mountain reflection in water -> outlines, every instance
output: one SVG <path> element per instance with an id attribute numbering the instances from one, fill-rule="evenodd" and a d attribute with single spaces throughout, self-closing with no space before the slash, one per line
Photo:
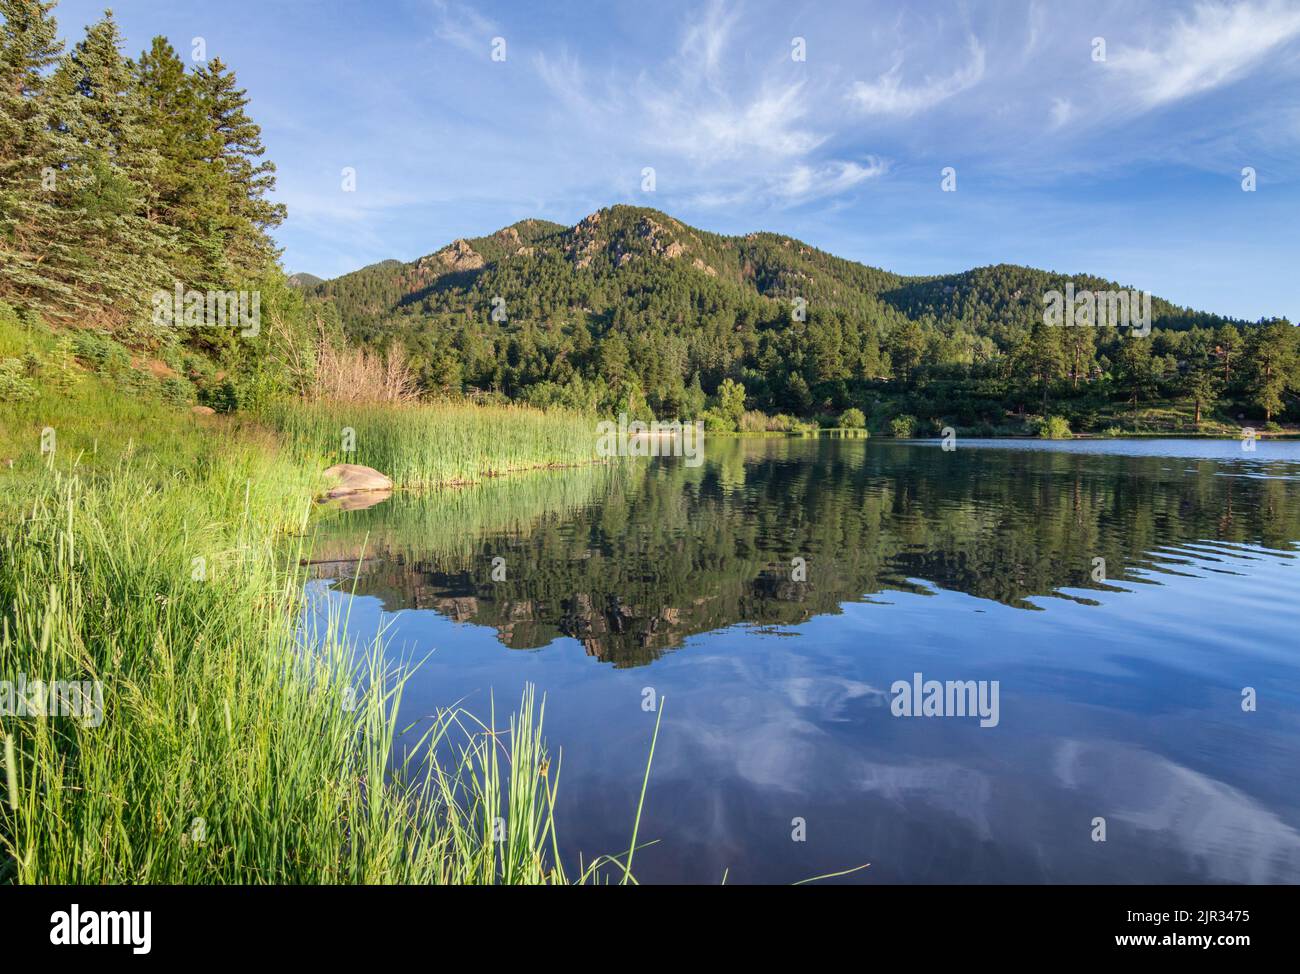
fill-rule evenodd
<path id="1" fill-rule="evenodd" d="M 1300 535 L 1300 491 L 1288 478 L 1249 476 L 1261 469 L 1284 475 L 1300 468 L 1300 450 L 1235 461 L 968 446 L 949 452 L 923 445 L 767 438 L 710 440 L 704 466 L 694 469 L 672 460 L 511 478 L 492 484 L 414 498 L 401 496 L 328 527 L 316 547 L 316 573 L 381 600 L 385 610 L 430 609 L 457 621 L 492 627 L 510 649 L 536 649 L 564 636 L 579 640 L 590 655 L 618 666 L 644 666 L 694 635 L 741 623 L 792 626 L 851 602 L 886 598 L 889 591 L 928 592 L 934 586 L 1025 609 L 1039 609 L 1034 597 L 1055 596 L 1090 602 L 1093 593 L 1150 583 L 1196 559 L 1243 558 L 1251 545 L 1291 551 Z M 493 558 L 504 558 L 505 579 L 492 580 Z M 363 536 L 369 548 L 359 563 Z"/>
<path id="2" fill-rule="evenodd" d="M 639 881 L 789 882 L 872 863 L 839 882 L 1300 882 L 1300 645 L 1300 443 L 1261 442 L 1255 454 L 1220 441 L 962 442 L 954 453 L 924 443 L 713 438 L 699 469 L 668 459 L 512 477 L 326 517 L 320 525 L 310 602 L 346 603 L 350 631 L 364 642 L 383 630 L 392 661 L 416 661 L 399 712 L 399 749 L 414 746 L 433 712 L 460 703 L 484 720 L 532 682 L 547 698 L 545 737 L 564 767 L 556 814 L 565 861 L 626 849 L 656 714 L 642 709 L 647 690 L 667 702 L 639 835 L 657 841 L 636 854 Z M 1000 721 L 893 717 L 890 686 L 919 672 L 936 680 L 998 681 Z M 1092 841 L 1094 818 L 1106 819 L 1107 841 Z M 1245 687 L 1258 693 L 1258 711 L 1242 710 Z M 791 841 L 794 820 L 806 822 L 806 842 Z"/>

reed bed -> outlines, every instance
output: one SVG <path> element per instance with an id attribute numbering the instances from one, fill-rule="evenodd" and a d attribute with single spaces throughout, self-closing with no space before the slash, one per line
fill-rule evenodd
<path id="1" fill-rule="evenodd" d="M 370 466 L 390 476 L 401 488 L 470 483 L 511 471 L 591 463 L 597 459 L 595 421 L 590 417 L 562 410 L 541 411 L 527 407 L 446 403 L 415 405 L 296 403 L 270 409 L 265 417 L 294 456 L 306 463 L 324 466 L 346 462 Z"/>

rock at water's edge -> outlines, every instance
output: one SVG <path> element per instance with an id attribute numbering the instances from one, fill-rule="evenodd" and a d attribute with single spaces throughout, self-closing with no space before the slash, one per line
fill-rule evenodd
<path id="1" fill-rule="evenodd" d="M 355 464 L 337 464 L 325 470 L 323 476 L 338 482 L 328 491 L 327 498 L 337 498 L 359 492 L 374 491 L 390 491 L 393 487 L 393 481 L 385 475 L 371 467 Z"/>

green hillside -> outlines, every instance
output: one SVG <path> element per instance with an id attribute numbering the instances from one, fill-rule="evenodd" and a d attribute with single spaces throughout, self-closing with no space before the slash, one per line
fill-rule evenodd
<path id="1" fill-rule="evenodd" d="M 917 419 L 917 433 L 950 424 L 977 432 L 1024 431 L 1031 416 L 1059 412 L 1078 430 L 1141 426 L 1156 413 L 1177 425 L 1200 409 L 1205 429 L 1211 418 L 1299 419 L 1295 329 L 1229 319 L 1150 297 L 1150 340 L 1135 341 L 1127 328 L 1049 328 L 1042 324 L 1046 292 L 1136 290 L 1136 284 L 1004 264 L 935 277 L 908 277 L 842 259 L 794 239 L 770 233 L 725 236 L 693 228 L 658 210 L 621 205 L 598 210 L 572 227 L 528 219 L 484 237 L 459 239 L 414 262 L 385 261 L 319 285 L 312 290 L 356 343 L 405 350 L 429 390 L 481 391 L 530 402 L 668 418 L 710 415 L 718 429 L 743 425 L 739 407 L 803 419 L 861 409 L 876 429 L 901 414 Z M 722 389 L 727 380 L 745 387 L 725 417 Z M 1277 357 L 1283 374 L 1263 364 L 1261 358 Z"/>

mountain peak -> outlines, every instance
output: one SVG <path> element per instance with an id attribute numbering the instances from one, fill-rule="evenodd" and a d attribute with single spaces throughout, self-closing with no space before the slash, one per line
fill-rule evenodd
<path id="1" fill-rule="evenodd" d="M 315 287 L 315 293 L 335 297 L 342 319 L 351 329 L 369 334 L 379 327 L 413 327 L 422 316 L 476 317 L 498 295 L 513 309 L 548 308 L 573 321 L 604 307 L 604 314 L 658 320 L 656 308 L 671 303 L 673 320 L 681 327 L 708 319 L 735 319 L 734 330 L 743 330 L 743 323 L 788 315 L 791 302 L 801 298 L 811 315 L 840 315 L 865 331 L 886 333 L 904 322 L 963 321 L 975 338 L 1005 345 L 1042 316 L 1042 294 L 1069 281 L 1092 290 L 1121 287 L 1099 278 L 1000 264 L 945 275 L 903 276 L 830 254 L 788 235 L 770 232 L 724 235 L 698 229 L 656 208 L 617 203 L 591 212 L 571 226 L 528 217 L 482 237 L 459 238 L 412 263 L 383 262 Z M 1224 321 L 1154 299 L 1156 321 L 1175 328 Z M 511 324 L 527 319 L 525 313 L 511 310 Z M 609 317 L 590 323 L 599 332 Z"/>

